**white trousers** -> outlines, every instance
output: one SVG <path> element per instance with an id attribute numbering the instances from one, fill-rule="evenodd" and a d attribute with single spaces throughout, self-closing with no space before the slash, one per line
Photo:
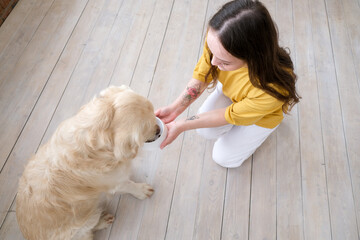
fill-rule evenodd
<path id="1" fill-rule="evenodd" d="M 255 152 L 255 151 L 277 127 L 272 129 L 260 127 L 256 125 L 242 126 L 228 124 L 220 127 L 210 128 L 201 128 L 197 129 L 198 134 L 208 139 L 217 139 L 213 148 L 213 160 L 220 165 L 224 167 L 231 168 L 238 167 Z M 203 103 L 199 110 L 199 113 L 207 112 L 215 109 L 224 108 L 232 104 L 231 100 L 222 93 L 222 84 L 218 81 L 216 88 Z"/>

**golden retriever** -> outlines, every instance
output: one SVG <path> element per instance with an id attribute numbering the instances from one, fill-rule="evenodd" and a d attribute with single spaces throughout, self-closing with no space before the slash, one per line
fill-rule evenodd
<path id="1" fill-rule="evenodd" d="M 107 194 L 116 192 L 129 193 L 141 200 L 151 196 L 154 191 L 151 186 L 145 183 L 136 183 L 130 180 L 130 162 L 137 154 L 140 147 L 147 141 L 154 140 L 159 130 L 154 113 L 153 105 L 145 98 L 135 93 L 126 86 L 120 87 L 110 87 L 102 91 L 99 97 L 95 97 L 92 101 L 81 108 L 77 115 L 61 123 L 50 140 L 40 148 L 28 163 L 20 180 L 16 203 L 16 210 L 17 220 L 21 231 L 26 239 L 31 240 L 74 239 L 93 239 L 93 232 L 107 227 L 113 222 L 114 217 L 104 211 L 103 204 Z"/>

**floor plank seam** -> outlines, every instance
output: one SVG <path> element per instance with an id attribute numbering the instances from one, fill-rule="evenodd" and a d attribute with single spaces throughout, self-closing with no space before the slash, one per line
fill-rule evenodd
<path id="1" fill-rule="evenodd" d="M 328 186 L 328 175 L 326 159 L 326 155 L 324 143 L 324 132 L 322 123 L 321 106 L 319 90 L 319 85 L 318 70 L 316 65 L 316 63 L 314 67 L 317 86 L 316 84 L 316 89 L 318 101 L 318 108 L 320 124 L 320 128 L 322 144 L 322 154 L 323 158 L 322 161 L 323 169 L 325 174 L 325 178 L 326 194 L 327 198 L 328 212 L 330 226 L 330 234 L 332 240 L 333 238 L 333 229 L 332 231 L 333 226 L 331 214 L 331 209 Z M 310 16 L 309 22 L 310 20 L 311 32 L 311 37 L 312 43 L 314 42 L 313 35 L 314 35 L 314 31 L 312 22 L 312 18 Z M 330 37 L 330 43 L 331 41 L 331 37 L 328 19 L 329 18 L 327 16 L 327 21 L 328 33 Z M 331 44 L 332 53 L 332 57 L 334 58 L 333 50 L 333 46 Z M 310 13 L 311 11 L 311 6 L 308 2 L 309 10 Z M 313 54 L 314 62 L 316 62 L 315 55 L 313 51 Z M 324 0 L 325 8 L 326 8 L 326 0 Z M 326 11 L 326 15 L 328 16 L 327 8 Z M 333 60 L 333 64 L 335 64 L 334 60 Z M 313 50 L 314 50 L 314 46 L 313 45 Z M 336 77 L 336 73 L 335 71 L 335 75 Z"/>
<path id="2" fill-rule="evenodd" d="M 195 216 L 195 223 L 193 229 L 193 240 L 195 235 L 196 237 L 197 227 L 197 223 L 196 221 L 198 218 L 199 213 L 200 205 L 201 204 L 199 200 L 201 196 L 201 188 L 199 188 L 197 199 L 197 204 Z M 202 166 L 200 177 L 200 186 L 202 185 L 203 181 L 203 171 L 205 162 L 206 148 L 205 146 L 203 153 L 202 160 Z"/>
<path id="3" fill-rule="evenodd" d="M 167 31 L 172 14 L 174 6 L 175 0 L 172 0 L 172 4 L 171 8 L 167 22 L 161 44 L 160 45 L 161 47 L 158 54 L 158 58 L 156 59 L 156 63 L 154 67 L 154 70 L 153 75 L 151 79 L 151 83 L 149 89 L 149 94 L 148 94 L 147 98 L 149 98 L 152 88 L 154 80 L 154 78 L 156 71 L 157 70 L 160 57 L 163 51 L 163 44 L 167 35 Z"/>
<path id="4" fill-rule="evenodd" d="M 344 115 L 341 98 L 339 87 L 338 79 L 336 73 L 336 80 L 339 97 L 339 101 L 342 117 L 341 116 L 342 124 L 342 128 L 343 136 L 345 144 L 346 154 L 347 160 L 348 174 L 349 174 L 352 193 L 354 208 L 356 211 L 356 200 L 354 190 L 355 188 L 353 184 L 353 177 L 351 171 L 351 167 L 349 153 L 347 133 L 345 125 Z M 352 55 L 353 63 L 353 67 L 355 70 L 355 75 L 357 79 L 357 85 L 359 90 L 359 94 L 360 94 L 360 90 L 359 81 L 358 71 L 356 71 L 354 51 L 353 46 L 348 28 L 349 28 L 346 19 L 344 21 L 346 28 L 347 37 L 350 43 L 351 55 Z M 360 219 L 358 219 L 358 214 L 355 214 L 358 238 L 360 239 L 360 234 L 359 223 Z M 342 12 L 345 16 L 344 5 L 343 1 L 341 1 L 341 2 Z M 332 45 L 332 39 L 330 34 L 330 41 Z M 327 13 L 328 23 L 329 21 L 329 17 Z M 336 72 L 336 67 L 334 66 L 335 74 Z M 326 2 L 325 0 L 325 4 L 326 6 Z M 331 35 L 331 30 L 330 33 Z M 335 64 L 335 59 L 334 62 Z"/>
<path id="5" fill-rule="evenodd" d="M 139 51 L 140 53 L 137 58 L 134 68 L 133 72 L 132 73 L 129 85 L 131 85 L 135 73 L 137 68 L 139 59 L 140 59 L 141 53 L 143 49 L 147 36 L 147 34 L 149 30 L 153 17 L 156 7 L 157 1 L 156 1 L 152 11 L 151 18 L 150 16 L 149 22 L 147 26 L 147 28 L 144 35 L 144 38 L 142 39 L 142 43 Z M 150 87 L 147 95 L 148 97 L 150 92 Z M 151 88 L 151 85 L 150 86 Z"/>
<path id="6" fill-rule="evenodd" d="M 297 131 L 298 135 L 299 153 L 300 180 L 301 198 L 301 208 L 302 218 L 301 216 L 302 222 L 302 230 L 303 238 L 304 240 L 306 235 L 305 232 L 305 218 L 304 199 L 303 172 L 302 153 L 301 148 L 302 144 L 301 143 L 301 136 L 300 125 L 301 127 L 300 121 L 301 123 L 300 114 L 300 110 L 299 105 L 295 106 L 295 107 L 297 111 Z M 295 71 L 297 68 L 297 63 L 298 63 L 297 59 L 298 57 L 296 49 L 297 43 L 295 35 L 295 25 L 294 2 L 295 1 L 291 0 L 292 14 L 292 29 L 293 29 L 292 33 L 294 37 L 293 44 L 293 49 L 294 55 L 293 62 L 294 60 L 294 65 Z M 301 104 L 301 100 L 300 98 L 300 103 L 298 104 Z"/>
<path id="7" fill-rule="evenodd" d="M 119 50 L 119 55 L 114 66 L 114 68 L 107 84 L 107 86 L 110 86 L 112 83 L 116 67 L 118 66 L 119 61 L 121 57 L 121 54 L 125 44 L 124 43 L 121 47 L 120 52 Z M 118 12 L 117 13 L 117 17 L 116 15 L 115 22 L 117 18 L 119 13 L 121 10 L 123 6 L 124 2 L 124 0 L 123 0 L 120 7 L 119 8 Z M 130 31 L 127 31 L 126 34 L 125 38 L 126 40 L 129 32 Z"/>
<path id="8" fill-rule="evenodd" d="M 248 226 L 248 230 L 247 237 L 248 235 L 248 240 L 250 240 L 251 228 L 251 209 L 253 197 L 252 195 L 253 181 L 253 155 L 251 155 L 251 165 L 250 170 L 251 168 L 250 175 L 250 181 L 249 188 L 250 186 L 249 193 L 250 191 L 249 195 L 250 199 L 249 200 L 249 207 Z M 249 158 L 248 160 L 250 160 Z"/>
<path id="9" fill-rule="evenodd" d="M 32 42 L 33 38 L 34 38 L 35 34 L 38 30 L 41 25 L 42 25 L 44 20 L 48 14 L 49 11 L 52 7 L 55 1 L 56 0 L 52 0 L 52 3 L 51 4 L 44 15 L 36 28 L 33 33 L 30 39 L 24 48 L 25 49 L 27 48 L 30 42 Z M 19 62 L 17 61 L 19 60 L 21 56 L 19 56 L 18 60 L 15 62 Z M 1 55 L 3 54 L 0 54 L 0 59 L 1 57 Z M 3 48 L 5 49 L 8 47 Z M 4 52 L 6 51 L 1 52 L 3 53 Z"/>
<path id="10" fill-rule="evenodd" d="M 179 152 L 180 152 L 178 159 L 178 161 L 175 175 L 174 180 L 172 191 L 170 205 L 167 220 L 166 224 L 166 228 L 164 236 L 164 239 L 166 239 L 167 234 L 168 230 L 170 217 L 173 206 L 173 202 L 175 193 L 177 180 L 178 176 L 180 162 L 181 160 L 184 137 L 184 133 L 181 140 L 181 147 Z"/>
<path id="11" fill-rule="evenodd" d="M 9 152 L 8 156 L 7 156 L 5 161 L 0 170 L 0 175 L 2 171 L 7 163 L 7 162 L 17 143 L 28 121 L 35 107 L 38 100 L 37 100 L 32 109 L 24 124 L 15 141 L 13 146 Z M 32 43 L 33 38 L 38 30 L 40 26 L 44 20 L 48 13 L 54 3 L 55 0 L 53 0 L 53 1 L 50 6 L 47 10 L 42 19 L 38 25 L 36 29 L 33 33 L 30 39 L 24 48 L 25 51 L 29 45 L 31 41 Z M 0 54 L 0 59 L 5 51 L 6 48 L 7 50 L 8 44 Z M 20 59 L 22 55 L 19 55 L 17 59 L 15 64 L 17 64 Z M 9 44 L 11 42 L 10 40 Z"/>
<path id="12" fill-rule="evenodd" d="M 228 184 L 228 180 L 229 168 L 226 169 L 225 182 L 224 182 L 225 184 L 223 197 L 222 212 L 222 216 L 220 228 L 220 234 L 219 239 L 221 240 L 223 235 L 224 219 L 224 215 L 226 207 L 226 203 L 227 189 L 229 182 Z"/>

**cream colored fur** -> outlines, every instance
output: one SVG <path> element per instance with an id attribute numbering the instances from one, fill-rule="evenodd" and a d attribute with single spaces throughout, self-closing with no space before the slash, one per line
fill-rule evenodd
<path id="1" fill-rule="evenodd" d="M 135 93 L 125 86 L 108 88 L 103 91 L 89 103 L 82 107 L 78 114 L 60 124 L 56 131 L 48 143 L 39 148 L 38 152 L 29 161 L 20 180 L 16 204 L 16 215 L 21 230 L 25 238 L 29 240 L 74 239 L 93 239 L 93 231 L 107 227 L 113 222 L 114 217 L 104 211 L 103 205 L 107 194 L 116 192 L 129 193 L 142 200 L 152 195 L 153 191 L 152 187 L 145 183 L 136 183 L 130 180 L 130 162 L 137 154 L 138 150 L 146 140 L 151 140 L 155 137 L 158 130 L 152 104 L 146 99 Z"/>

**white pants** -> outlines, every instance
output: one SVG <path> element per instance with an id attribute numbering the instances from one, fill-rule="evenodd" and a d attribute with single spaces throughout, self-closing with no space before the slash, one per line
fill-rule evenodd
<path id="1" fill-rule="evenodd" d="M 231 168 L 238 167 L 255 152 L 255 151 L 277 127 L 273 128 L 274 129 L 264 128 L 256 125 L 244 126 L 240 126 L 229 124 L 220 127 L 210 128 L 201 128 L 197 129 L 198 134 L 208 139 L 217 139 L 213 148 L 213 160 L 220 165 L 224 167 Z M 205 101 L 199 110 L 199 113 L 207 112 L 215 109 L 224 108 L 232 104 L 231 100 L 222 93 L 222 85 L 219 81 L 216 88 Z"/>

